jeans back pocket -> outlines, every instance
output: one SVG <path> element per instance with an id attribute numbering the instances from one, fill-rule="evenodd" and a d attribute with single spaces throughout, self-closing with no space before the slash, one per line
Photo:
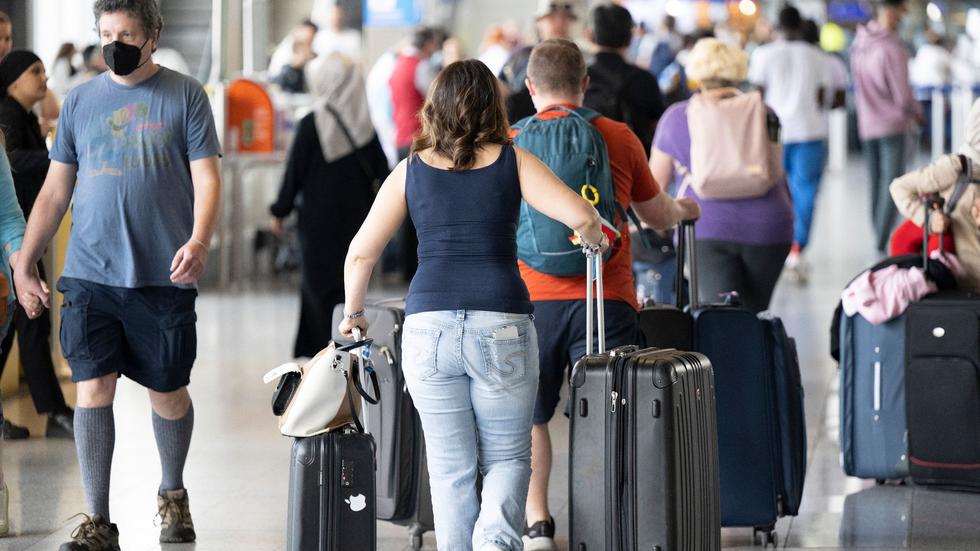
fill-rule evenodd
<path id="1" fill-rule="evenodd" d="M 437 349 L 441 331 L 437 329 L 428 329 L 412 327 L 405 327 L 402 342 L 402 369 L 404 374 L 423 381 L 438 373 L 437 360 Z"/>
<path id="2" fill-rule="evenodd" d="M 526 333 L 515 338 L 499 339 L 492 336 L 481 336 L 480 338 L 487 374 L 500 380 L 523 378 L 526 368 L 529 345 L 529 335 Z"/>

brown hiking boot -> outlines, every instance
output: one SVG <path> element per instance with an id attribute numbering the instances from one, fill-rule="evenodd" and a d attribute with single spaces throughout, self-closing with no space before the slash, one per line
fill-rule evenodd
<path id="1" fill-rule="evenodd" d="M 196 536 L 189 508 L 189 500 L 185 489 L 163 491 L 157 496 L 159 525 L 161 529 L 159 541 L 163 543 L 189 543 L 195 541 Z"/>
<path id="2" fill-rule="evenodd" d="M 83 513 L 71 518 L 81 516 L 84 520 L 71 534 L 72 540 L 61 545 L 58 551 L 120 551 L 119 540 L 119 534 L 117 526 L 106 521 L 101 515 L 97 514 L 91 517 Z"/>

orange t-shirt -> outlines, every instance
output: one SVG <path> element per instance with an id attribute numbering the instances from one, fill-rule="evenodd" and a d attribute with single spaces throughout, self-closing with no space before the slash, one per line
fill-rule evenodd
<path id="1" fill-rule="evenodd" d="M 660 192 L 660 187 L 654 178 L 649 167 L 643 145 L 627 125 L 601 116 L 592 121 L 606 142 L 616 193 L 616 199 L 624 209 L 633 203 L 650 200 Z M 626 302 L 638 310 L 633 274 L 629 231 L 623 231 L 619 248 L 603 266 L 604 299 Z M 532 301 L 567 300 L 584 300 L 586 293 L 585 275 L 564 277 L 540 273 L 519 260 L 519 267 Z M 566 115 L 560 110 L 544 113 L 543 118 L 555 118 Z M 574 108 L 571 104 L 563 107 Z"/>

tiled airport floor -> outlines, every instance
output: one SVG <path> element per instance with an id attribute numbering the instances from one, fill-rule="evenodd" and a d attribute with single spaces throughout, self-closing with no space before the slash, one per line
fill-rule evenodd
<path id="1" fill-rule="evenodd" d="M 843 283 L 873 260 L 862 167 L 856 164 L 846 173 L 828 176 L 822 195 L 809 260 L 813 267 L 811 283 L 803 288 L 781 283 L 773 306 L 798 341 L 805 383 L 810 457 L 802 509 L 798 517 L 778 522 L 779 546 L 789 549 L 980 550 L 980 496 L 897 486 L 878 487 L 843 475 L 838 463 L 836 366 L 827 354 L 829 320 Z M 285 534 L 289 441 L 278 434 L 268 406 L 272 388 L 261 383 L 262 374 L 288 357 L 297 316 L 298 297 L 291 291 L 260 290 L 239 294 L 204 293 L 200 300 L 200 352 L 191 388 L 196 410 L 196 426 L 186 476 L 198 536 L 196 546 L 166 546 L 173 549 L 264 551 L 285 549 Z M 10 508 L 13 537 L 0 540 L 0 550 L 52 551 L 67 537 L 75 523 L 66 519 L 85 509 L 73 443 L 35 438 L 3 445 L 3 463 L 12 496 Z M 116 407 L 117 439 L 111 500 L 114 521 L 120 525 L 122 547 L 127 551 L 160 550 L 154 525 L 156 487 L 160 470 L 152 436 L 147 395 L 128 380 L 119 385 Z M 553 426 L 557 453 L 552 502 L 560 533 L 559 547 L 566 550 L 567 426 L 561 418 Z M 20 397 L 4 403 L 10 418 L 43 431 L 29 401 Z M 400 551 L 407 547 L 406 529 L 381 523 L 379 550 Z M 752 549 L 751 529 L 725 529 L 725 549 Z M 426 536 L 426 550 L 435 550 L 432 534 Z"/>

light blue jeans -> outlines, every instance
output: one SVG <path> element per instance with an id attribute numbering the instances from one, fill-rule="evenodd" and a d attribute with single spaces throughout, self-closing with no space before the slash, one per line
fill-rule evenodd
<path id="1" fill-rule="evenodd" d="M 493 312 L 461 310 L 417 313 L 407 317 L 404 326 L 402 363 L 409 390 L 420 415 L 425 437 L 435 519 L 436 536 L 439 551 L 478 551 L 488 544 L 507 551 L 520 551 L 530 473 L 532 413 L 539 377 L 537 337 L 531 316 Z M 482 509 L 476 486 L 478 467 L 483 476 Z"/>

